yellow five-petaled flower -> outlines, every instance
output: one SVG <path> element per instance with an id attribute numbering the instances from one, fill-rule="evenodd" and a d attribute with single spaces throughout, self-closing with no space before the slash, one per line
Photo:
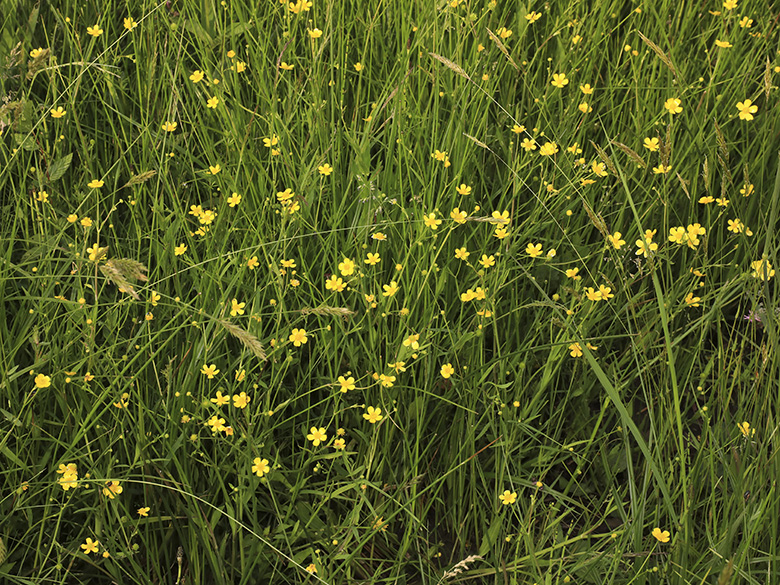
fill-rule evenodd
<path id="1" fill-rule="evenodd" d="M 670 532 L 665 530 L 663 532 L 660 528 L 656 527 L 652 531 L 652 536 L 656 538 L 659 542 L 664 543 L 669 542 L 670 538 Z"/>
<path id="2" fill-rule="evenodd" d="M 753 114 L 757 113 L 758 107 L 753 104 L 752 100 L 747 99 L 743 102 L 739 102 L 735 105 L 739 111 L 739 119 L 749 121 L 754 119 Z"/>
<path id="3" fill-rule="evenodd" d="M 366 413 L 363 414 L 363 418 L 369 422 L 369 423 L 374 424 L 382 419 L 383 417 L 381 414 L 381 408 L 377 407 L 369 406 L 367 409 Z"/>

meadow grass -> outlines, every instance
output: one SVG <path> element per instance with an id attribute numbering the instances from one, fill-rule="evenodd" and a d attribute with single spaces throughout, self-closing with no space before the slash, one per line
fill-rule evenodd
<path id="1" fill-rule="evenodd" d="M 0 65 L 0 414 L 0 578 L 6 583 L 398 583 L 759 584 L 779 581 L 778 390 L 777 229 L 780 195 L 777 13 L 771 2 L 575 1 L 536 3 L 455 0 L 78 2 L 3 2 Z"/>

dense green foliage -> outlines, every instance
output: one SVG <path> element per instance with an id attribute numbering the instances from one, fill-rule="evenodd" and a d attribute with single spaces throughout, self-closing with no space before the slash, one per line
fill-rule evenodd
<path id="1" fill-rule="evenodd" d="M 0 580 L 9 583 L 497 583 L 774 583 L 780 558 L 778 466 L 780 400 L 776 277 L 780 137 L 778 17 L 770 2 L 591 1 L 549 2 L 382 0 L 102 2 L 5 2 L 0 13 L 0 447 Z"/>

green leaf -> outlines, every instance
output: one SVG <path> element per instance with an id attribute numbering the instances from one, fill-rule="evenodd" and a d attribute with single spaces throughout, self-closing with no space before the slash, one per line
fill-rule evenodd
<path id="1" fill-rule="evenodd" d="M 65 173 L 71 165 L 72 157 L 72 153 L 68 153 L 68 154 L 55 160 L 49 167 L 49 181 L 52 182 L 59 180 Z"/>
<path id="2" fill-rule="evenodd" d="M 503 522 L 503 515 L 499 513 L 500 514 L 496 514 L 488 530 L 483 536 L 479 551 L 479 556 L 486 556 L 493 548 L 498 539 Z"/>
<path id="3" fill-rule="evenodd" d="M 26 134 L 14 133 L 14 139 L 18 147 L 28 151 L 33 151 L 37 149 L 37 146 L 31 135 Z"/>

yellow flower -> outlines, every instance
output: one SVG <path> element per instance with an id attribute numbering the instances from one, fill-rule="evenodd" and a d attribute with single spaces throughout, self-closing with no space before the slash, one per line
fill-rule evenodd
<path id="1" fill-rule="evenodd" d="M 455 250 L 455 257 L 461 260 L 466 260 L 470 254 L 465 247 L 462 247 Z"/>
<path id="2" fill-rule="evenodd" d="M 661 531 L 661 528 L 655 527 L 652 531 L 652 536 L 656 538 L 659 542 L 663 543 L 667 543 L 670 539 L 670 535 L 669 531 Z"/>
<path id="3" fill-rule="evenodd" d="M 78 481 L 78 477 L 76 473 L 66 473 L 58 479 L 58 483 L 60 484 L 64 491 L 68 491 L 69 489 L 76 488 Z"/>
<path id="4" fill-rule="evenodd" d="M 616 250 L 619 250 L 622 246 L 626 244 L 626 241 L 622 239 L 622 235 L 621 232 L 616 232 L 613 234 L 606 237 Z"/>
<path id="5" fill-rule="evenodd" d="M 505 490 L 502 494 L 499 495 L 499 498 L 503 505 L 509 505 L 515 503 L 517 496 L 517 492 L 510 492 L 509 490 Z"/>
<path id="6" fill-rule="evenodd" d="M 354 64 L 354 69 L 358 72 L 359 72 L 363 69 L 363 65 L 359 62 L 358 62 Z"/>
<path id="7" fill-rule="evenodd" d="M 513 34 L 511 30 L 504 28 L 506 27 L 500 27 L 496 32 L 496 33 L 501 39 L 505 40 L 508 38 Z"/>
<path id="8" fill-rule="evenodd" d="M 375 407 L 369 406 L 366 413 L 363 414 L 363 418 L 369 421 L 369 423 L 374 424 L 382 419 L 381 410 L 379 407 Z"/>
<path id="9" fill-rule="evenodd" d="M 460 209 L 456 207 L 451 211 L 450 216 L 452 220 L 459 224 L 463 224 L 466 223 L 467 217 L 467 213 L 459 210 Z"/>
<path id="10" fill-rule="evenodd" d="M 440 373 L 443 378 L 448 379 L 450 378 L 455 371 L 454 367 L 449 363 L 445 363 L 441 368 Z"/>
<path id="11" fill-rule="evenodd" d="M 172 132 L 176 130 L 177 126 L 177 122 L 174 122 L 166 121 L 162 123 L 162 129 L 167 132 Z"/>
<path id="12" fill-rule="evenodd" d="M 670 98 L 665 101 L 664 106 L 671 115 L 674 115 L 682 112 L 681 100 L 677 98 Z"/>
<path id="13" fill-rule="evenodd" d="M 550 156 L 558 152 L 558 148 L 556 142 L 547 142 L 542 146 L 540 147 L 539 154 L 542 156 Z"/>
<path id="14" fill-rule="evenodd" d="M 525 252 L 533 258 L 540 256 L 542 253 L 542 244 L 540 243 L 536 244 L 528 243 Z"/>
<path id="15" fill-rule="evenodd" d="M 326 441 L 327 439 L 326 429 L 322 427 L 319 428 L 315 427 L 311 427 L 310 433 L 307 435 L 307 439 L 312 442 L 315 447 L 320 445 L 320 443 Z"/>
<path id="16" fill-rule="evenodd" d="M 188 247 L 184 244 L 182 243 L 175 247 L 174 250 L 175 256 L 179 256 L 183 255 L 186 251 Z"/>
<path id="17" fill-rule="evenodd" d="M 102 187 L 105 183 L 101 180 L 97 179 L 94 179 L 88 183 L 88 187 L 95 189 Z"/>
<path id="18" fill-rule="evenodd" d="M 142 517 L 148 517 L 149 511 L 150 511 L 150 507 L 142 507 L 137 510 L 138 515 Z"/>
<path id="19" fill-rule="evenodd" d="M 775 271 L 767 259 L 760 260 L 754 261 L 750 264 L 753 271 L 752 277 L 760 278 L 765 281 L 769 280 L 775 275 Z"/>
<path id="20" fill-rule="evenodd" d="M 593 88 L 589 85 L 591 84 L 585 84 L 580 86 L 580 89 L 583 94 L 588 95 L 592 94 L 593 92 Z"/>
<path id="21" fill-rule="evenodd" d="M 525 138 L 522 142 L 520 146 L 526 151 L 532 151 L 536 149 L 537 148 L 535 140 L 532 138 Z"/>
<path id="22" fill-rule="evenodd" d="M 218 164 L 213 166 L 209 165 L 209 172 L 213 175 L 214 175 L 218 174 L 221 170 L 221 166 Z"/>
<path id="23" fill-rule="evenodd" d="M 580 344 L 578 343 L 574 343 L 570 345 L 569 344 L 568 348 L 570 351 L 570 355 L 575 358 L 580 357 L 583 355 L 582 349 Z"/>
<path id="24" fill-rule="evenodd" d="M 241 203 L 242 197 L 240 194 L 233 192 L 227 199 L 229 206 L 232 208 Z"/>
<path id="25" fill-rule="evenodd" d="M 100 28 L 98 24 L 96 24 L 92 27 L 88 27 L 87 29 L 87 33 L 93 37 L 97 37 L 103 34 L 104 30 Z"/>
<path id="26" fill-rule="evenodd" d="M 321 37 L 323 33 L 320 29 L 316 28 L 312 29 L 314 30 L 308 29 L 308 33 L 311 39 L 317 39 Z"/>
<path id="27" fill-rule="evenodd" d="M 99 541 L 94 541 L 88 537 L 84 544 L 80 545 L 84 552 L 84 554 L 97 553 L 98 551 Z"/>
<path id="28" fill-rule="evenodd" d="M 743 102 L 738 102 L 736 106 L 739 111 L 739 119 L 749 121 L 754 119 L 753 115 L 758 111 L 758 107 L 749 99 L 747 99 Z"/>
<path id="29" fill-rule="evenodd" d="M 737 0 L 725 0 L 723 4 L 723 8 L 730 11 L 731 10 L 737 7 Z"/>
<path id="30" fill-rule="evenodd" d="M 461 183 L 456 189 L 457 193 L 461 195 L 468 195 L 472 192 L 472 188 L 464 183 Z"/>
<path id="31" fill-rule="evenodd" d="M 495 257 L 492 255 L 488 256 L 487 254 L 483 254 L 479 262 L 484 268 L 488 268 L 494 266 L 495 264 Z"/>
<path id="32" fill-rule="evenodd" d="M 525 131 L 525 127 L 521 125 L 514 124 L 512 128 L 511 129 L 512 132 L 516 134 L 520 134 Z"/>
<path id="33" fill-rule="evenodd" d="M 268 459 L 262 459 L 258 457 L 253 459 L 253 464 L 251 470 L 254 473 L 259 477 L 264 477 L 262 476 L 270 472 L 270 467 Z"/>
<path id="34" fill-rule="evenodd" d="M 687 232 L 685 228 L 681 226 L 677 227 L 670 228 L 669 241 L 674 243 L 681 244 L 686 243 L 687 239 Z"/>
<path id="35" fill-rule="evenodd" d="M 284 61 L 282 61 L 280 65 L 280 68 L 283 70 L 288 71 L 294 69 L 294 65 L 291 65 Z"/>
<path id="36" fill-rule="evenodd" d="M 218 97 L 214 96 L 207 100 L 207 107 L 211 109 L 216 109 L 220 101 Z"/>
<path id="37" fill-rule="evenodd" d="M 56 119 L 58 119 L 62 117 L 68 112 L 60 106 L 55 109 L 53 107 L 50 111 L 51 116 Z"/>
<path id="38" fill-rule="evenodd" d="M 123 21 L 123 27 L 129 31 L 131 31 L 138 26 L 138 23 L 131 17 L 126 17 Z"/>
<path id="39" fill-rule="evenodd" d="M 296 2 L 289 2 L 288 8 L 293 14 L 298 14 L 304 11 L 309 11 L 312 6 L 312 2 L 308 0 L 299 0 Z M 282 4 L 286 4 L 286 0 L 282 0 Z"/>
<path id="40" fill-rule="evenodd" d="M 651 138 L 645 137 L 643 146 L 652 152 L 657 152 L 660 146 L 658 137 Z"/>
<path id="41" fill-rule="evenodd" d="M 336 275 L 332 274 L 325 284 L 326 289 L 337 292 L 342 292 L 346 287 L 346 285 L 342 279 Z"/>
<path id="42" fill-rule="evenodd" d="M 373 266 L 380 262 L 381 259 L 379 254 L 378 253 L 374 253 L 368 252 L 366 258 L 363 263 Z"/>
<path id="43" fill-rule="evenodd" d="M 745 438 L 749 438 L 755 435 L 755 429 L 751 429 L 751 425 L 747 421 L 740 423 L 738 423 L 738 427 L 740 431 Z"/>
<path id="44" fill-rule="evenodd" d="M 541 18 L 542 14 L 534 11 L 530 11 L 532 12 L 526 14 L 525 17 L 529 22 L 529 23 L 533 23 L 537 21 Z"/>
<path id="45" fill-rule="evenodd" d="M 684 300 L 687 306 L 694 307 L 699 307 L 701 299 L 700 297 L 694 296 L 693 292 L 689 292 Z"/>
<path id="46" fill-rule="evenodd" d="M 715 45 L 721 48 L 729 48 L 733 47 L 733 45 L 727 41 L 723 41 L 716 39 L 715 41 Z"/>
<path id="47" fill-rule="evenodd" d="M 200 370 L 202 374 L 207 376 L 209 379 L 213 379 L 220 371 L 215 364 L 208 365 L 204 364 Z"/>
<path id="48" fill-rule="evenodd" d="M 303 344 L 307 343 L 308 339 L 307 336 L 307 332 L 303 329 L 294 328 L 291 333 L 288 339 L 295 347 L 299 347 Z"/>
<path id="49" fill-rule="evenodd" d="M 645 243 L 640 240 L 637 240 L 636 244 L 638 248 L 635 255 L 644 255 L 645 259 L 650 255 L 657 249 L 658 245 L 657 243 L 649 243 L 646 247 Z"/>
<path id="50" fill-rule="evenodd" d="M 583 113 L 588 113 L 592 112 L 592 108 L 587 102 L 583 102 L 578 105 L 578 109 Z"/>
<path id="51" fill-rule="evenodd" d="M 580 280 L 582 276 L 578 275 L 579 270 L 578 266 L 574 268 L 568 269 L 566 271 L 566 276 L 574 280 Z"/>
<path id="52" fill-rule="evenodd" d="M 426 226 L 430 228 L 435 231 L 442 222 L 442 220 L 436 218 L 435 212 L 431 212 L 428 216 L 423 215 L 424 222 Z"/>
<path id="53" fill-rule="evenodd" d="M 114 499 L 115 497 L 123 492 L 123 488 L 121 486 L 119 481 L 112 480 L 106 482 L 102 490 L 104 495 L 110 499 Z"/>
<path id="54" fill-rule="evenodd" d="M 666 166 L 660 163 L 657 167 L 653 167 L 653 173 L 656 174 L 668 174 L 671 168 L 671 166 Z"/>
<path id="55" fill-rule="evenodd" d="M 235 297 L 231 302 L 231 306 L 230 313 L 231 316 L 243 315 L 245 313 L 244 308 L 246 304 L 245 302 L 239 303 Z"/>
<path id="56" fill-rule="evenodd" d="M 259 267 L 259 261 L 257 256 L 253 256 L 253 257 L 247 260 L 247 266 L 250 270 L 254 270 L 258 265 Z"/>
<path id="57" fill-rule="evenodd" d="M 383 285 L 383 296 L 388 297 L 394 296 L 398 291 L 399 287 L 396 281 L 393 279 L 389 285 Z"/>
<path id="58" fill-rule="evenodd" d="M 332 173 L 334 169 L 333 168 L 330 164 L 326 163 L 326 164 L 319 166 L 318 169 L 319 173 L 324 176 L 328 176 Z"/>
<path id="59" fill-rule="evenodd" d="M 338 268 L 340 272 L 343 276 L 348 276 L 353 274 L 355 269 L 355 262 L 349 258 L 344 257 L 343 261 L 338 264 Z"/>
<path id="60" fill-rule="evenodd" d="M 193 83 L 197 83 L 203 80 L 204 76 L 205 76 L 203 71 L 199 70 L 195 70 L 189 77 L 189 78 Z"/>
<path id="61" fill-rule="evenodd" d="M 29 54 L 30 57 L 34 59 L 38 58 L 40 56 L 44 53 L 44 49 L 40 47 L 39 48 L 31 50 Z"/>
<path id="62" fill-rule="evenodd" d="M 41 389 L 45 388 L 50 387 L 51 383 L 51 378 L 41 373 L 36 375 L 34 381 L 36 389 Z"/>
<path id="63" fill-rule="evenodd" d="M 204 424 L 211 427 L 212 433 L 216 433 L 221 432 L 226 430 L 225 419 L 214 415 Z"/>
<path id="64" fill-rule="evenodd" d="M 598 164 L 595 160 L 592 164 L 592 170 L 597 176 L 602 177 L 607 176 L 606 168 L 606 164 L 602 162 Z"/>
<path id="65" fill-rule="evenodd" d="M 553 75 L 553 79 L 551 83 L 554 87 L 562 88 L 570 82 L 566 77 L 565 73 L 557 73 Z"/>
<path id="66" fill-rule="evenodd" d="M 337 380 L 340 390 L 340 392 L 345 393 L 351 390 L 355 390 L 355 378 L 348 374 L 348 377 L 343 376 L 339 376 Z"/>
<path id="67" fill-rule="evenodd" d="M 741 233 L 744 229 L 744 225 L 738 218 L 733 220 L 729 219 L 728 222 L 728 230 L 735 234 Z"/>

